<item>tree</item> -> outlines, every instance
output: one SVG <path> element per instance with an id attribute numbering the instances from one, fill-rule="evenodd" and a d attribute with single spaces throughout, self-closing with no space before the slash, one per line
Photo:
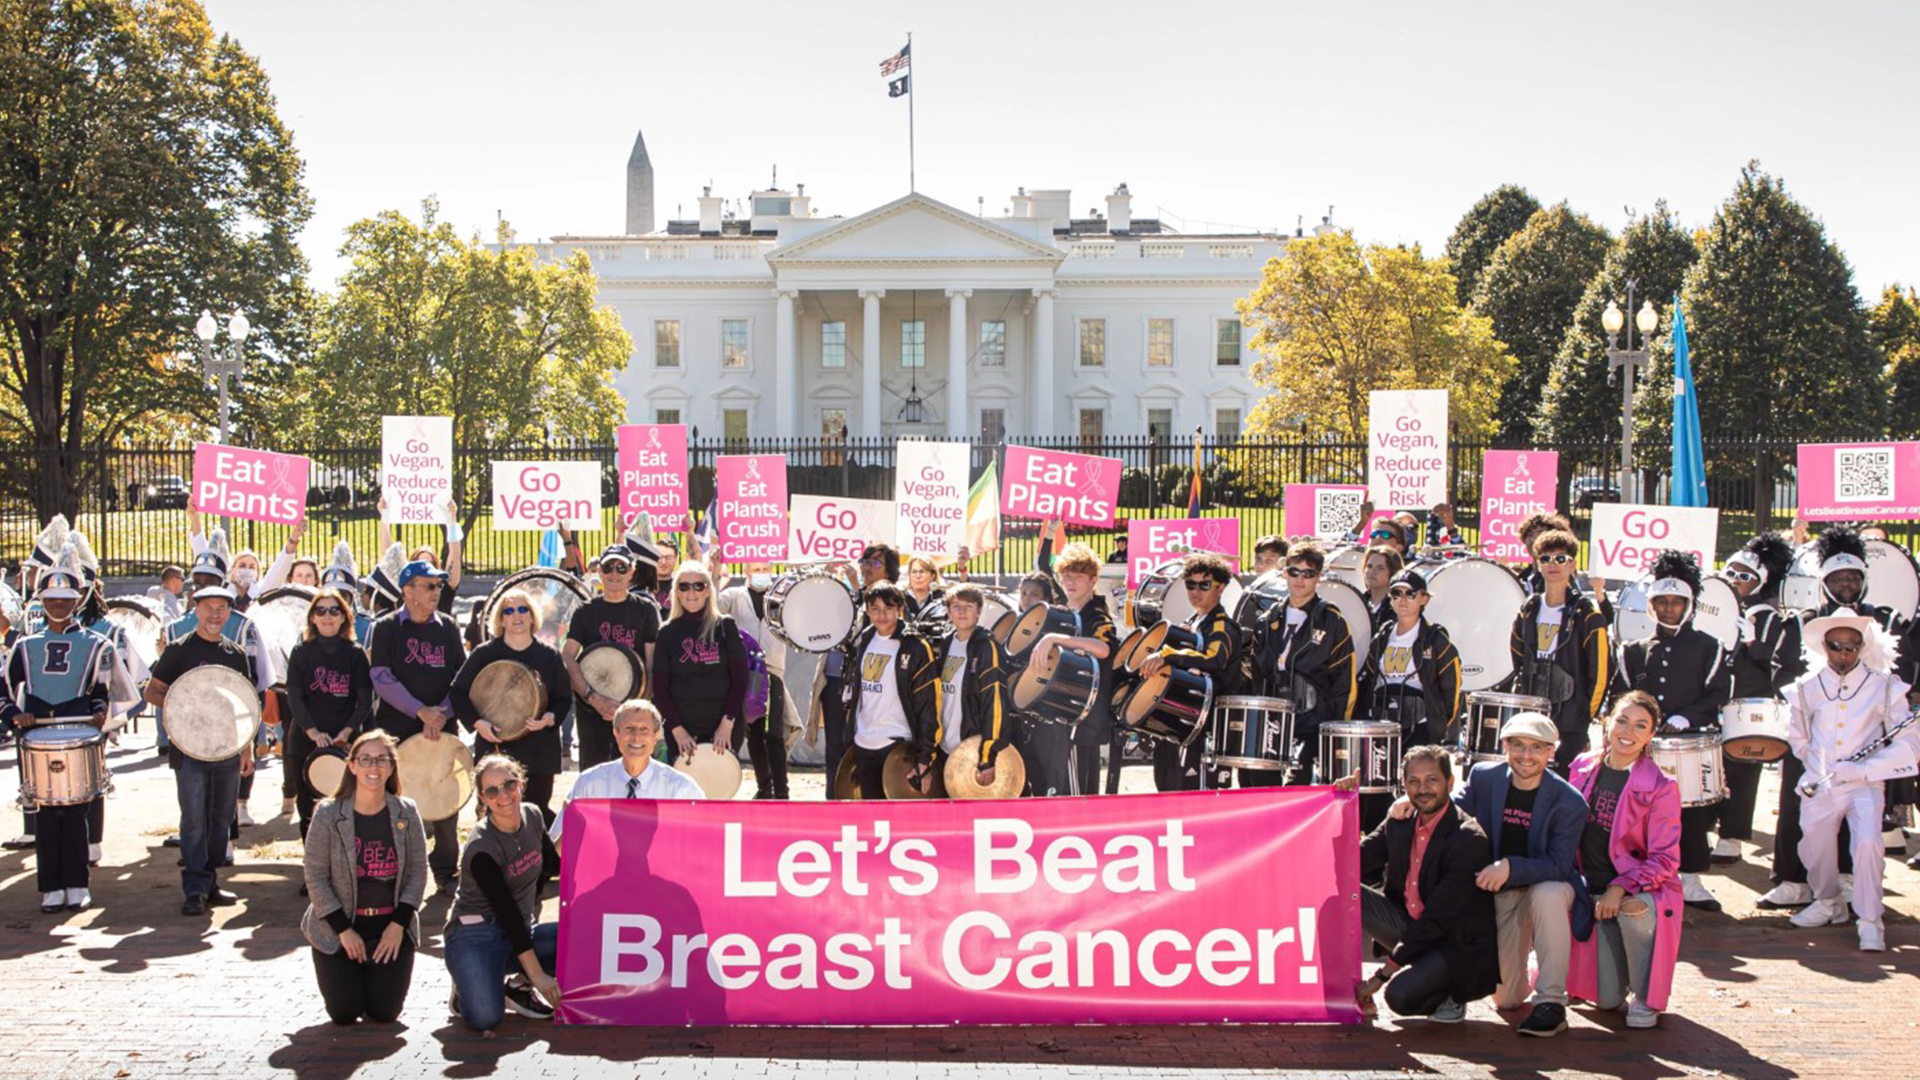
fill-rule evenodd
<path id="1" fill-rule="evenodd" d="M 296 385 L 327 390 L 292 398 L 277 426 L 295 445 L 364 444 L 384 413 L 451 415 L 457 452 L 456 488 L 470 524 L 486 487 L 474 450 L 586 440 L 608 441 L 625 410 L 611 378 L 627 364 L 633 346 L 614 309 L 597 306 L 597 279 L 585 254 L 577 252 L 562 264 L 541 264 L 529 248 L 505 243 L 492 250 L 437 219 L 437 203 L 427 200 L 418 223 L 393 210 L 350 225 L 342 252 L 352 265 L 326 306 L 311 362 L 293 369 Z"/>
<path id="2" fill-rule="evenodd" d="M 1680 291 L 1704 439 L 1786 438 L 1801 442 L 1875 438 L 1885 431 L 1887 398 L 1882 355 L 1870 335 L 1868 319 L 1845 258 L 1810 212 L 1785 192 L 1783 184 L 1750 162 L 1699 243 L 1699 256 Z M 1720 485 L 1722 502 L 1751 504 L 1761 521 L 1771 514 L 1773 485 L 1793 462 L 1793 452 L 1760 453 L 1748 448 L 1730 448 L 1707 454 L 1708 477 L 1725 476 L 1752 486 L 1750 492 Z M 1668 335 L 1655 340 L 1651 377 L 1641 391 L 1645 407 L 1636 410 L 1637 439 L 1650 449 L 1671 444 L 1672 344 Z"/>
<path id="3" fill-rule="evenodd" d="M 1548 442 L 1567 443 L 1617 441 L 1620 434 L 1620 387 L 1610 383 L 1606 336 L 1600 319 L 1609 301 L 1622 305 L 1629 327 L 1637 311 L 1626 311 L 1628 280 L 1635 282 L 1635 309 L 1643 297 L 1662 313 L 1662 326 L 1670 324 L 1672 302 L 1698 253 L 1692 235 L 1677 222 L 1663 201 L 1651 213 L 1636 218 L 1609 249 L 1600 271 L 1590 280 L 1573 314 L 1550 369 L 1544 393 L 1539 434 Z"/>
<path id="4" fill-rule="evenodd" d="M 1485 320 L 1458 305 L 1454 281 L 1443 260 L 1425 258 L 1417 247 L 1360 246 L 1348 230 L 1290 242 L 1284 257 L 1271 260 L 1255 293 L 1237 303 L 1245 323 L 1253 329 L 1252 347 L 1263 355 L 1252 368 L 1253 379 L 1273 391 L 1255 404 L 1248 421 L 1248 439 L 1273 438 L 1296 427 L 1329 442 L 1365 442 L 1370 390 L 1446 387 L 1450 392 L 1450 422 L 1463 439 L 1483 438 L 1492 431 L 1497 390 L 1511 371 L 1513 363 Z"/>
<path id="5" fill-rule="evenodd" d="M 1457 281 L 1457 300 L 1463 305 L 1470 302 L 1480 278 L 1499 247 L 1508 237 L 1522 229 L 1541 207 L 1537 199 L 1519 185 L 1508 184 L 1497 188 L 1481 198 L 1460 220 L 1446 243 L 1444 251 Z"/>
<path id="6" fill-rule="evenodd" d="M 1885 287 L 1880 303 L 1870 313 L 1870 329 L 1875 342 L 1886 358 L 1886 374 L 1890 394 L 1889 435 L 1902 438 L 1920 437 L 1920 298 L 1911 287 L 1904 288 L 1897 284 Z"/>
<path id="7" fill-rule="evenodd" d="M 1602 266 L 1611 240 L 1606 230 L 1562 203 L 1537 211 L 1522 229 L 1501 243 L 1474 290 L 1473 309 L 1491 319 L 1495 335 L 1508 346 L 1516 361 L 1515 371 L 1502 388 L 1497 412 L 1501 440 L 1518 445 L 1533 441 L 1548 372 L 1587 285 Z"/>
<path id="8" fill-rule="evenodd" d="M 200 387 L 197 361 L 180 362 L 200 310 L 245 311 L 258 331 L 246 346 L 251 355 L 299 352 L 305 267 L 294 239 L 311 211 L 291 137 L 278 118 L 265 73 L 234 41 L 214 38 L 202 9 L 190 0 L 163 3 L 132 0 L 10 0 L 0 8 L 0 322 L 0 442 L 29 449 L 0 486 L 30 501 L 39 517 L 78 512 L 83 491 L 95 490 L 98 449 L 117 444 L 156 414 L 208 416 L 211 400 Z"/>

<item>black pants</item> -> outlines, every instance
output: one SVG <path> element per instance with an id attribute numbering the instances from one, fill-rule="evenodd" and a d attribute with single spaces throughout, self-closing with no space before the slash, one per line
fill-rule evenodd
<path id="1" fill-rule="evenodd" d="M 619 754 L 611 723 L 603 718 L 596 709 L 583 701 L 578 703 L 574 711 L 575 729 L 577 740 L 579 769 L 583 772 L 596 765 L 615 759 Z"/>
<path id="2" fill-rule="evenodd" d="M 445 882 L 451 885 L 456 879 L 459 865 L 460 843 L 458 828 L 458 812 L 448 817 L 423 823 L 432 840 L 432 846 L 428 858 L 428 867 L 437 882 Z"/>
<path id="3" fill-rule="evenodd" d="M 1176 791 L 1211 790 L 1231 787 L 1234 770 L 1218 768 L 1205 770 L 1208 775 L 1202 776 L 1207 741 L 1204 735 L 1182 747 L 1166 741 L 1156 741 L 1153 748 L 1153 761 L 1156 791 Z"/>
<path id="4" fill-rule="evenodd" d="M 892 745 L 879 749 L 871 749 L 854 744 L 850 749 L 853 756 L 853 782 L 863 801 L 883 801 L 886 797 L 884 787 L 884 764 L 892 749 Z"/>
<path id="5" fill-rule="evenodd" d="M 1126 750 L 1130 736 L 1125 728 L 1116 723 L 1115 730 L 1108 749 L 1108 764 L 1104 793 L 1109 795 L 1118 794 L 1125 761 Z"/>
<path id="6" fill-rule="evenodd" d="M 43 893 L 66 889 L 87 888 L 89 883 L 87 850 L 89 831 L 88 818 L 91 807 L 104 801 L 96 798 L 88 803 L 63 806 L 42 806 L 37 813 L 37 830 L 35 834 L 35 858 L 38 889 Z"/>
<path id="7" fill-rule="evenodd" d="M 1724 764 L 1729 797 L 1716 805 L 1715 823 L 1717 835 L 1723 839 L 1750 841 L 1759 785 L 1763 768 L 1762 763 L 1726 758 Z"/>
<path id="8" fill-rule="evenodd" d="M 1681 812 L 1680 869 L 1681 873 L 1699 873 L 1710 869 L 1711 842 L 1709 834 L 1720 812 L 1720 804 L 1683 808 Z"/>
<path id="9" fill-rule="evenodd" d="M 103 796 L 90 801 L 87 805 L 87 819 L 89 838 L 90 843 L 99 844 L 104 842 L 104 812 L 106 800 Z"/>
<path id="10" fill-rule="evenodd" d="M 1028 794 L 1036 796 L 1071 794 L 1073 779 L 1070 760 L 1072 745 L 1072 729 L 1065 725 L 1054 723 L 1041 723 L 1023 714 L 1020 718 L 1024 736 L 1022 751 L 1026 763 L 1028 782 Z"/>
<path id="11" fill-rule="evenodd" d="M 784 800 L 789 798 L 787 771 L 787 748 L 785 736 L 784 687 L 780 677 L 769 675 L 769 707 L 767 715 L 749 722 L 746 733 L 747 745 L 756 783 L 756 798 Z"/>
<path id="12" fill-rule="evenodd" d="M 1777 825 L 1775 830 L 1773 868 L 1770 877 L 1774 884 L 1787 883 L 1807 884 L 1807 870 L 1797 851 L 1802 834 L 1800 819 L 1802 799 L 1795 790 L 1805 775 L 1804 764 L 1790 752 L 1782 761 Z M 1850 827 L 1843 819 L 1837 841 L 1840 874 L 1853 873 Z"/>
<path id="13" fill-rule="evenodd" d="M 312 949 L 315 973 L 326 1011 L 334 1024 L 349 1025 L 362 1018 L 379 1023 L 392 1023 L 400 1017 L 410 985 L 414 956 L 414 945 L 410 937 L 403 934 L 398 954 L 387 963 L 374 963 L 371 958 L 380 937 L 391 921 L 384 916 L 354 918 L 353 929 L 363 940 L 368 958 L 366 962 L 355 962 L 341 949 L 331 954 Z"/>
<path id="14" fill-rule="evenodd" d="M 1388 1007 L 1397 1015 L 1406 1016 L 1429 1016 L 1450 998 L 1449 970 L 1444 957 L 1438 949 L 1430 949 L 1394 975 L 1386 985 L 1384 993 Z M 1370 885 L 1363 885 L 1361 894 L 1363 934 L 1387 953 L 1398 947 L 1412 921 L 1403 907 L 1386 896 L 1383 891 Z"/>
<path id="15" fill-rule="evenodd" d="M 820 702 L 825 741 L 825 763 L 829 774 L 827 796 L 834 799 L 833 773 L 844 756 L 851 741 L 850 734 L 846 729 L 846 706 L 842 696 L 846 684 L 841 676 L 829 675 L 824 678 Z M 832 653 L 822 663 L 833 662 Z"/>
<path id="16" fill-rule="evenodd" d="M 287 694 L 284 690 L 275 689 L 274 693 L 278 701 L 278 714 L 282 719 L 281 743 L 282 747 L 282 800 L 290 798 L 296 799 L 305 785 L 304 777 L 296 773 L 289 763 L 291 755 L 298 745 L 293 715 Z"/>

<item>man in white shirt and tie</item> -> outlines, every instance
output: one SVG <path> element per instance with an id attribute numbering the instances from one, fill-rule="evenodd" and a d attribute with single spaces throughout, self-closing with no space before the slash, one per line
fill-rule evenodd
<path id="1" fill-rule="evenodd" d="M 663 725 L 661 714 L 651 702 L 635 698 L 620 704 L 612 718 L 613 735 L 620 755 L 617 759 L 594 766 L 579 775 L 567 799 L 588 798 L 700 799 L 706 796 L 693 779 L 655 759 L 654 753 Z M 560 839 L 564 810 L 552 823 L 550 835 L 557 843 Z"/>

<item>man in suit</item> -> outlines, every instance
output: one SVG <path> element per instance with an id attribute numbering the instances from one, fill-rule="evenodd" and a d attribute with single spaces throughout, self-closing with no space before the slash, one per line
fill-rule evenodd
<path id="1" fill-rule="evenodd" d="M 1494 896 L 1476 886 L 1476 876 L 1492 861 L 1486 833 L 1469 813 L 1452 802 L 1453 777 L 1450 757 L 1442 747 L 1428 745 L 1411 748 L 1402 759 L 1402 778 L 1414 816 L 1384 821 L 1361 842 L 1362 925 L 1367 938 L 1389 953 L 1381 968 L 1359 991 L 1363 1009 L 1382 985 L 1390 1008 L 1401 1016 L 1425 1016 L 1436 1022 L 1455 1023 L 1464 1019 L 1466 1002 L 1492 994 L 1499 982 Z"/>

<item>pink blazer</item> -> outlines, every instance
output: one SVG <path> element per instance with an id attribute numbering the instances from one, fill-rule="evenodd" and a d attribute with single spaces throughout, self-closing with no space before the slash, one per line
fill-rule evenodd
<path id="1" fill-rule="evenodd" d="M 1657 921 L 1646 1004 L 1655 1009 L 1665 1010 L 1679 953 L 1684 904 L 1678 873 L 1681 815 L 1679 788 L 1645 753 L 1631 769 L 1616 812 L 1610 840 L 1611 861 L 1620 872 L 1611 881 L 1632 893 L 1646 892 L 1654 896 Z M 1574 940 L 1569 965 L 1567 988 L 1572 996 L 1595 1000 L 1597 992 L 1598 933 L 1585 942 Z M 1569 781 L 1590 801 L 1606 750 L 1602 748 L 1581 755 L 1571 764 Z"/>

